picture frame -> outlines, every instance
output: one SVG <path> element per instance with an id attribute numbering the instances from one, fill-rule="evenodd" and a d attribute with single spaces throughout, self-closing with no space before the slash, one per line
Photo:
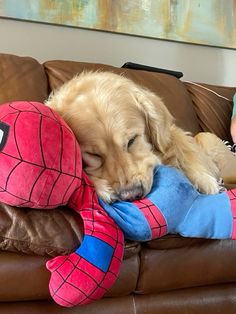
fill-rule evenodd
<path id="1" fill-rule="evenodd" d="M 4 18 L 57 25 L 82 28 L 87 29 L 101 31 L 165 40 L 225 48 L 236 49 L 236 0 L 147 0 L 76 0 L 67 1 L 59 0 L 0 0 L 0 18 Z"/>

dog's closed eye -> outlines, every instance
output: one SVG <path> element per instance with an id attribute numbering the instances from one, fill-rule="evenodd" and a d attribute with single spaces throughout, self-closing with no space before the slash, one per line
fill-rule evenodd
<path id="1" fill-rule="evenodd" d="M 82 155 L 84 163 L 86 169 L 91 168 L 95 170 L 101 167 L 103 162 L 102 157 L 97 154 L 90 153 L 88 152 L 84 152 Z"/>
<path id="2" fill-rule="evenodd" d="M 134 135 L 134 136 L 130 138 L 127 144 L 127 149 L 128 149 L 132 146 L 136 139 L 137 139 L 138 135 Z"/>

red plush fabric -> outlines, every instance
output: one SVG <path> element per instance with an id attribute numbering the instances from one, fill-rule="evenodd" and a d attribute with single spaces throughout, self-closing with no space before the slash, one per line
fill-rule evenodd
<path id="1" fill-rule="evenodd" d="M 49 289 L 53 298 L 58 304 L 69 307 L 79 304 L 85 304 L 102 297 L 115 281 L 118 275 L 123 256 L 123 234 L 119 228 L 100 206 L 93 186 L 82 170 L 80 148 L 73 133 L 60 116 L 47 107 L 37 102 L 31 102 L 17 101 L 0 106 L 0 201 L 16 206 L 49 209 L 68 204 L 81 215 L 84 223 L 84 239 L 79 248 L 73 253 L 68 256 L 59 256 L 47 262 L 47 268 L 51 273 Z"/>

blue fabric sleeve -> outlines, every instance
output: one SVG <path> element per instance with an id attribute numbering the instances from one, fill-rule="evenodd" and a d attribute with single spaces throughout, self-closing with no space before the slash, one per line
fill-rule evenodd
<path id="1" fill-rule="evenodd" d="M 151 229 L 144 215 L 133 203 L 121 201 L 110 204 L 105 203 L 102 199 L 99 199 L 100 204 L 108 214 L 118 225 L 122 230 L 124 234 L 125 239 L 136 241 L 141 241 L 139 242 L 151 240 L 152 236 Z"/>

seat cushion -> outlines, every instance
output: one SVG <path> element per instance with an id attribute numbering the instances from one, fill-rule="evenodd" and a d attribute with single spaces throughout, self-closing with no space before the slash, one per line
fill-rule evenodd
<path id="1" fill-rule="evenodd" d="M 236 282 L 236 268 L 233 266 L 236 262 L 236 240 L 230 240 L 186 239 L 179 237 L 172 239 L 170 244 L 169 241 L 157 240 L 155 245 L 150 246 L 145 244 L 141 251 L 140 275 L 137 287 L 137 292 L 145 294 L 184 288 Z M 157 246 L 159 241 L 162 241 L 161 246 Z"/>
<path id="2" fill-rule="evenodd" d="M 43 300 L 47 299 L 51 299 L 49 292 L 48 285 L 50 276 L 50 272 L 46 268 L 45 264 L 49 258 L 35 255 L 29 255 L 16 253 L 4 252 L 0 251 L 0 304 L 5 301 Z M 139 272 L 139 256 L 137 254 L 123 260 L 119 276 L 116 282 L 106 294 L 109 297 L 129 295 L 135 290 L 137 283 Z"/>

